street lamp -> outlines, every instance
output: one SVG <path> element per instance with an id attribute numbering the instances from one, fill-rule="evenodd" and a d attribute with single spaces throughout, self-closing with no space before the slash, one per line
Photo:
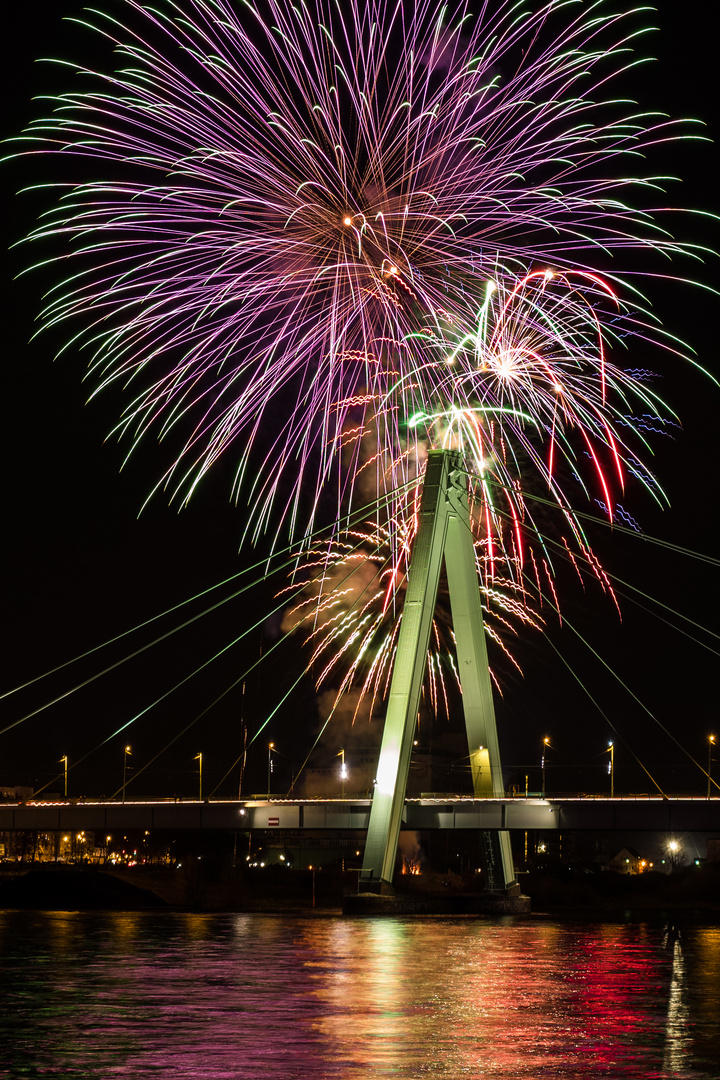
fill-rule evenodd
<path id="1" fill-rule="evenodd" d="M 542 751 L 541 765 L 542 773 L 542 796 L 544 799 L 546 790 L 545 779 L 545 770 L 546 750 L 550 743 L 549 737 L 543 738 Z"/>
<path id="2" fill-rule="evenodd" d="M 202 801 L 202 759 L 203 757 L 202 752 L 199 752 L 193 760 L 198 760 L 199 764 L 199 801 Z"/>
<path id="3" fill-rule="evenodd" d="M 707 797 L 709 800 L 711 793 L 711 775 L 712 755 L 712 751 L 716 741 L 716 737 L 713 735 L 708 735 L 708 755 L 707 784 Z"/>
<path id="4" fill-rule="evenodd" d="M 611 798 L 614 797 L 614 746 L 613 742 L 609 742 L 608 749 L 610 756 L 608 767 L 608 771 L 610 776 L 610 794 Z"/>
<path id="5" fill-rule="evenodd" d="M 272 752 L 274 748 L 274 743 L 270 741 L 268 748 L 268 758 L 267 781 L 267 786 L 268 798 L 270 797 L 271 787 L 271 777 L 273 770 L 273 765 Z"/>
<path id="6" fill-rule="evenodd" d="M 60 763 L 64 763 L 64 798 L 67 799 L 68 795 L 68 758 L 66 754 L 60 759 Z"/>
<path id="7" fill-rule="evenodd" d="M 126 791 L 127 758 L 131 755 L 131 746 L 124 746 L 123 774 L 122 797 L 122 802 L 125 803 Z"/>
<path id="8" fill-rule="evenodd" d="M 667 843 L 667 848 L 670 858 L 671 868 L 673 871 L 681 865 L 683 856 L 680 843 L 676 840 L 672 839 Z"/>

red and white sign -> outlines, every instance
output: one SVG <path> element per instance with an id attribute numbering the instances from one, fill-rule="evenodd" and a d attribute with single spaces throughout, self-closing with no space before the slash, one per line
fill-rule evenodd
<path id="1" fill-rule="evenodd" d="M 268 826 L 270 827 L 275 826 L 279 826 L 279 817 L 269 817 L 268 820 Z"/>

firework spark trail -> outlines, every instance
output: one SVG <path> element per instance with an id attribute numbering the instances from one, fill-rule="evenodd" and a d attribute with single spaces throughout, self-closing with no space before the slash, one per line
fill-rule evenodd
<path id="1" fill-rule="evenodd" d="M 660 504 L 665 498 L 651 473 L 640 466 L 635 446 L 646 447 L 647 415 L 634 427 L 626 414 L 629 397 L 635 397 L 658 418 L 658 426 L 673 422 L 661 417 L 662 401 L 650 390 L 607 359 L 601 318 L 603 298 L 615 306 L 618 300 L 603 278 L 580 271 L 557 273 L 535 271 L 514 281 L 510 275 L 487 282 L 475 330 L 459 340 L 453 326 L 424 334 L 427 348 L 440 357 L 437 364 L 445 368 L 444 382 L 437 376 L 438 395 L 410 419 L 411 426 L 424 429 L 430 442 L 461 450 L 467 463 L 476 517 L 484 521 L 484 539 L 492 565 L 492 551 L 499 553 L 509 571 L 523 569 L 528 543 L 542 544 L 542 530 L 536 527 L 523 494 L 539 481 L 551 491 L 579 551 L 584 552 L 589 545 L 574 511 L 580 490 L 585 498 L 601 503 L 612 520 L 616 501 L 610 497 L 613 487 L 623 490 L 626 471 L 637 477 Z M 585 457 L 592 463 L 591 476 L 583 481 Z"/>
<path id="2" fill-rule="evenodd" d="M 348 540 L 307 552 L 287 591 L 294 594 L 292 603 L 285 612 L 282 629 L 287 632 L 304 632 L 311 651 L 307 666 L 314 671 L 317 688 L 335 685 L 332 712 L 344 697 L 354 691 L 356 717 L 361 705 L 370 721 L 376 705 L 386 697 L 393 664 L 414 537 L 417 530 L 419 502 L 415 496 L 399 519 L 380 527 L 369 521 L 363 529 L 348 532 Z M 506 639 L 518 635 L 520 627 L 539 629 L 543 620 L 535 610 L 519 573 L 489 582 L 483 542 L 475 540 L 487 635 L 514 665 L 518 667 Z M 446 678 L 459 689 L 458 675 L 453 663 L 454 637 L 450 623 L 447 597 L 441 598 L 433 625 L 425 686 L 429 706 L 436 714 L 442 701 L 449 714 Z M 396 553 L 398 549 L 403 553 L 399 565 Z M 500 690 L 496 673 L 490 672 Z"/>
<path id="3" fill-rule="evenodd" d="M 91 354 L 88 377 L 101 393 L 116 385 L 131 395 L 116 432 L 135 444 L 152 433 L 166 443 L 170 463 L 159 483 L 183 503 L 220 456 L 230 451 L 236 457 L 234 496 L 248 500 L 252 536 L 283 519 L 291 535 L 303 537 L 326 499 L 347 513 L 357 484 L 371 482 L 378 496 L 404 485 L 421 463 L 424 438 L 438 439 L 455 426 L 473 467 L 491 459 L 510 493 L 518 521 L 523 515 L 520 474 L 528 463 L 546 483 L 579 534 L 556 456 L 563 455 L 582 478 L 581 448 L 589 453 L 591 478 L 584 481 L 611 509 L 623 464 L 657 494 L 652 476 L 617 431 L 621 406 L 627 428 L 631 397 L 652 417 L 661 407 L 642 381 L 608 362 L 606 350 L 638 339 L 683 352 L 649 316 L 628 274 L 596 275 L 597 254 L 610 253 L 619 267 L 636 247 L 674 254 L 685 250 L 655 222 L 657 178 L 627 176 L 627 157 L 685 132 L 663 118 L 612 104 L 612 78 L 632 64 L 633 21 L 598 4 L 539 3 L 525 12 L 514 1 L 482 6 L 476 19 L 464 4 L 438 10 L 431 1 L 299 5 L 162 0 L 152 8 L 126 0 L 127 23 L 94 12 L 95 28 L 115 45 L 123 65 L 110 75 L 83 70 L 93 89 L 59 96 L 54 114 L 28 129 L 29 153 L 49 154 L 54 176 L 68 163 L 104 177 L 87 183 L 61 182 L 62 198 L 30 239 L 68 242 L 58 260 L 76 259 L 76 271 L 50 293 L 43 325 L 70 325 Z M 481 478 L 474 488 L 484 502 L 489 544 L 495 515 Z M 444 425 L 408 423 L 418 414 L 445 416 Z M 502 300 L 479 296 L 491 280 Z"/>

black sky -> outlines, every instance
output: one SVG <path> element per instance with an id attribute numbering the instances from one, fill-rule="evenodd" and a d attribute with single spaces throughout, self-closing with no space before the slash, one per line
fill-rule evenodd
<path id="1" fill-rule="evenodd" d="M 4 686 L 14 687 L 236 572 L 249 557 L 237 555 L 243 512 L 227 504 L 228 481 L 221 468 L 180 515 L 157 499 L 138 520 L 136 515 L 156 475 L 151 445 L 121 474 L 122 448 L 103 439 L 115 420 L 116 399 L 83 405 L 82 361 L 72 353 L 53 363 L 50 339 L 28 344 L 41 298 L 41 282 L 32 276 L 14 280 L 29 256 L 17 248 L 4 256 L 3 562 Z M 262 616 L 269 597 L 260 595 L 237 605 L 143 661 L 0 737 L 0 786 L 23 782 L 38 787 L 50 780 L 63 753 L 74 761 L 237 632 L 251 610 Z M 597 591 L 575 589 L 563 597 L 564 611 L 660 722 L 700 761 L 706 763 L 707 733 L 720 729 L 717 702 L 718 657 L 623 599 L 623 623 Z M 673 507 L 661 515 L 646 503 L 631 508 L 648 534 L 709 555 L 717 554 L 717 436 L 720 390 L 680 362 L 664 366 L 660 393 L 680 415 L 684 427 L 673 440 L 658 440 L 656 467 Z M 611 730 L 544 638 L 535 637 L 522 649 L 526 680 L 510 684 L 499 707 L 505 768 L 517 777 L 538 767 L 540 739 L 552 736 L 556 764 L 600 766 Z M 660 62 L 645 69 L 634 89 L 644 107 L 700 118 L 717 139 L 717 38 L 711 0 L 662 0 L 651 47 Z M 57 70 L 33 62 L 37 56 L 88 57 L 94 39 L 60 20 L 63 13 L 80 13 L 80 3 L 59 0 L 48 5 L 16 5 L 4 18 L 7 37 L 4 96 L 8 136 L 42 111 L 30 98 L 62 85 Z M 597 547 L 609 569 L 632 584 L 717 633 L 718 569 L 648 544 L 600 531 Z M 229 654 L 211 681 L 200 679 L 74 771 L 75 792 L 108 793 L 120 784 L 123 744 L 132 743 L 136 761 L 146 761 L 230 682 L 260 648 L 260 633 Z M 634 751 L 669 788 L 703 790 L 704 781 L 639 705 L 571 635 L 552 629 L 552 639 Z M 210 790 L 240 751 L 242 705 L 238 686 L 218 709 L 177 743 L 137 787 L 138 791 L 194 791 L 194 754 L 203 749 Z M 666 324 L 695 348 L 702 363 L 720 375 L 714 332 L 716 301 L 709 292 L 658 286 L 652 297 Z M 659 159 L 658 172 L 677 171 L 685 180 L 671 189 L 671 202 L 717 212 L 717 152 L 714 146 L 689 144 Z M 42 201 L 13 193 L 32 171 L 7 164 L 3 172 L 5 249 L 31 228 Z M 268 735 L 299 757 L 316 722 L 311 687 L 302 688 Z M 248 679 L 244 709 L 252 733 L 271 700 L 283 694 L 291 679 L 287 659 L 267 666 L 262 680 Z M 617 753 L 618 785 L 626 790 L 653 790 L 624 747 Z M 39 705 L 44 694 L 32 691 L 3 702 L 3 726 Z M 697 217 L 684 225 L 684 236 L 718 247 L 718 230 Z M 263 735 L 250 759 L 251 785 L 263 787 L 267 737 Z M 715 288 L 720 284 L 717 260 L 695 272 Z M 50 696 L 68 688 L 65 677 L 47 681 Z M 78 668 L 78 681 L 99 668 L 94 658 Z"/>

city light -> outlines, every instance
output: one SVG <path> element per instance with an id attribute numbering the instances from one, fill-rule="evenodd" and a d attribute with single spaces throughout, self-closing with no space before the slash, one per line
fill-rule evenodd
<path id="1" fill-rule="evenodd" d="M 122 798 L 122 802 L 125 803 L 126 793 L 127 764 L 127 759 L 131 754 L 131 748 L 129 745 L 124 747 L 123 770 Z"/>
<path id="2" fill-rule="evenodd" d="M 544 799 L 546 790 L 545 777 L 546 750 L 550 744 L 550 740 L 548 736 L 543 739 L 541 765 L 542 775 L 542 796 Z"/>
<path id="3" fill-rule="evenodd" d="M 345 758 L 345 750 L 342 749 L 337 756 L 341 757 L 341 766 L 340 770 L 341 786 L 341 794 L 343 798 L 345 794 L 345 782 L 348 777 L 348 773 Z"/>
<path id="4" fill-rule="evenodd" d="M 203 757 L 202 752 L 199 752 L 194 758 L 193 760 L 197 760 L 199 763 L 199 796 L 198 794 L 199 801 L 202 801 L 202 761 Z"/>
<path id="5" fill-rule="evenodd" d="M 678 840 L 673 838 L 668 841 L 666 846 L 670 861 L 671 867 L 673 871 L 679 868 L 682 864 L 684 860 L 683 849 L 681 844 Z"/>
<path id="6" fill-rule="evenodd" d="M 716 740 L 716 736 L 712 734 L 708 736 L 708 757 L 707 780 L 707 797 L 710 798 L 711 792 L 711 780 L 712 758 L 712 753 Z"/>

